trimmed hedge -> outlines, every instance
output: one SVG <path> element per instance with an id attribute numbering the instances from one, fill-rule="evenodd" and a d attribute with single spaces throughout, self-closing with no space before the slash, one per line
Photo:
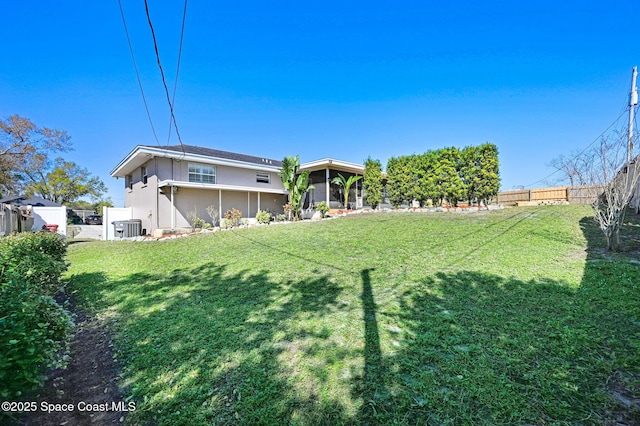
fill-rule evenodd
<path id="1" fill-rule="evenodd" d="M 65 261 L 66 244 L 57 234 L 41 232 L 19 234 L 0 239 L 0 397 L 5 398 L 16 398 L 42 384 L 44 370 L 56 366 L 60 361 L 60 351 L 66 344 L 68 335 L 73 325 L 70 314 L 52 298 L 63 287 L 59 277 L 66 271 L 67 265 Z"/>

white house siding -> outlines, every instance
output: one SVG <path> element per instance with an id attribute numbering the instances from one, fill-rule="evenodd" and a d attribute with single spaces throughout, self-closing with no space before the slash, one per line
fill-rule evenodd
<path id="1" fill-rule="evenodd" d="M 219 216 L 234 208 L 240 210 L 243 218 L 253 218 L 258 212 L 258 193 L 241 191 L 221 191 L 222 207 L 219 202 L 219 190 L 213 189 L 174 188 L 174 204 L 176 209 L 175 218 L 175 227 L 189 227 L 188 213 L 195 210 L 198 212 L 198 216 L 211 224 L 211 219 L 206 210 L 207 206 L 213 205 L 217 209 Z M 266 193 L 260 193 L 260 207 L 263 211 L 267 209 L 275 213 L 281 213 L 287 199 L 286 195 Z M 160 204 L 160 228 L 171 228 L 171 215 L 170 188 L 165 187 L 166 196 L 162 195 L 160 199 L 164 198 Z"/>
<path id="2" fill-rule="evenodd" d="M 179 188 L 174 188 L 174 204 L 176 209 L 175 218 L 176 222 L 175 227 L 187 227 L 191 226 L 188 221 L 188 213 L 196 210 L 199 217 L 210 223 L 211 219 L 205 209 L 212 204 L 218 208 L 218 191 L 205 189 Z M 168 222 L 167 226 L 162 227 L 171 227 L 170 220 L 171 211 L 170 200 L 170 188 L 167 187 L 163 189 L 169 196 L 169 207 L 162 210 L 164 216 L 167 216 Z"/>
<path id="3" fill-rule="evenodd" d="M 234 208 L 240 210 L 242 213 L 242 217 L 248 217 L 247 204 L 247 192 L 223 191 L 222 194 L 222 216 L 225 212 Z"/>
<path id="4" fill-rule="evenodd" d="M 218 217 L 233 208 L 240 210 L 245 218 L 254 218 L 259 208 L 276 213 L 282 213 L 287 195 L 261 191 L 283 191 L 283 186 L 277 171 L 271 170 L 265 165 L 245 163 L 239 163 L 237 167 L 228 165 L 214 164 L 218 159 L 195 161 L 157 156 L 151 158 L 142 165 L 147 168 L 147 184 L 142 182 L 141 166 L 130 171 L 132 189 L 126 187 L 126 179 L 120 179 L 121 184 L 125 187 L 125 205 L 131 208 L 133 218 L 141 220 L 143 229 L 150 233 L 159 228 L 176 228 L 189 227 L 188 214 L 195 209 L 199 217 L 210 223 L 211 219 L 206 211 L 206 207 L 212 205 L 218 210 Z M 222 189 L 222 204 L 220 206 L 219 189 L 214 187 L 194 188 L 189 187 L 189 164 L 201 164 L 214 166 L 216 170 L 216 185 L 230 185 L 233 189 Z M 269 173 L 270 183 L 257 182 L 257 173 Z M 173 205 L 171 198 L 173 185 Z"/>
<path id="5" fill-rule="evenodd" d="M 280 194 L 264 193 L 260 193 L 260 209 L 269 211 L 273 214 L 283 213 L 283 207 L 287 202 L 287 195 Z"/>
<path id="6" fill-rule="evenodd" d="M 283 185 L 277 172 L 261 170 L 257 164 L 255 169 L 251 168 L 243 168 L 220 165 L 213 165 L 216 170 L 216 184 L 242 186 L 252 190 L 260 189 L 269 190 L 283 190 Z M 174 169 L 174 173 L 171 177 L 164 167 L 159 170 L 160 174 L 160 180 L 170 180 L 188 182 L 189 178 L 188 168 L 189 164 L 209 164 L 204 162 L 184 161 L 179 161 Z M 270 177 L 270 183 L 258 183 L 256 175 L 258 173 L 268 173 Z"/>

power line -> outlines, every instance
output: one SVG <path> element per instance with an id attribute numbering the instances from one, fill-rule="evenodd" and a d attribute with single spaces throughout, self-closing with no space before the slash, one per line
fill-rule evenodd
<path id="1" fill-rule="evenodd" d="M 600 139 L 603 135 L 613 127 L 628 110 L 624 110 L 603 132 L 581 151 L 568 161 L 572 161 L 578 158 Z M 561 171 L 561 169 L 557 169 L 557 170 L 553 172 L 545 177 L 537 181 L 530 184 L 524 186 L 524 188 L 530 187 L 546 180 L 557 173 Z"/>
<path id="2" fill-rule="evenodd" d="M 124 27 L 134 67 L 142 97 L 145 108 L 149 121 L 154 137 L 158 146 L 160 146 L 159 140 L 156 133 L 146 99 L 143 88 L 139 72 L 135 58 L 133 49 L 128 30 L 122 5 L 121 0 L 117 0 L 119 5 Z"/>
<path id="3" fill-rule="evenodd" d="M 185 0 L 184 5 L 183 15 L 182 22 L 180 39 L 178 55 L 176 73 L 173 91 L 172 98 L 172 104 L 175 105 L 175 99 L 177 88 L 181 59 L 182 50 L 184 35 L 184 31 L 186 18 L 187 6 L 188 0 Z M 173 121 L 171 117 L 170 119 L 168 137 L 167 141 L 167 145 L 169 145 L 171 136 L 171 129 Z"/>
<path id="4" fill-rule="evenodd" d="M 167 100 L 170 109 L 171 117 L 178 138 L 184 155 L 185 153 L 183 143 L 179 132 L 177 122 L 175 118 L 174 110 L 166 80 L 163 68 L 161 62 L 154 29 L 150 16 L 148 5 L 148 1 L 144 0 L 146 13 L 147 18 L 153 40 L 155 52 L 159 69 L 161 74 L 162 82 L 164 87 Z"/>

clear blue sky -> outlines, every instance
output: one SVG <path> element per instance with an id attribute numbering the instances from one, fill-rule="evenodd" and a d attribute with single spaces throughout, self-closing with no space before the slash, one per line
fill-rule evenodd
<path id="1" fill-rule="evenodd" d="M 278 159 L 299 153 L 303 162 L 330 156 L 359 164 L 369 155 L 385 163 L 389 157 L 422 152 L 447 146 L 463 147 L 492 141 L 500 150 L 502 189 L 530 184 L 550 174 L 549 160 L 588 145 L 624 110 L 630 86 L 631 67 L 640 63 L 637 1 L 556 1 L 411 2 L 345 1 L 221 2 L 191 0 L 188 4 L 182 59 L 174 110 L 183 142 Z M 45 1 L 5 2 L 0 19 L 0 117 L 16 114 L 29 118 L 39 125 L 69 131 L 76 150 L 66 155 L 104 180 L 117 207 L 124 204 L 124 183 L 109 177 L 109 172 L 136 144 L 156 144 L 143 104 L 130 55 L 117 1 Z M 138 66 L 160 144 L 168 143 L 169 113 L 142 1 L 122 0 Z M 175 80 L 183 2 L 148 0 L 162 60 L 171 91 Z M 169 143 L 178 143 L 174 132 Z"/>

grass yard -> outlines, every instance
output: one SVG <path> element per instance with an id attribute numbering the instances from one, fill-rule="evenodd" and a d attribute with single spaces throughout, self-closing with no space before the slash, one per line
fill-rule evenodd
<path id="1" fill-rule="evenodd" d="M 69 247 L 70 289 L 84 308 L 110 324 L 122 368 L 122 385 L 138 406 L 125 420 L 131 424 L 407 424 L 465 424 L 640 424 L 640 277 L 638 253 L 640 226 L 636 215 L 627 226 L 627 252 L 608 254 L 585 206 L 547 206 L 468 214 L 416 214 L 406 213 L 361 215 L 337 220 L 231 231 L 156 243 L 78 243 Z"/>

